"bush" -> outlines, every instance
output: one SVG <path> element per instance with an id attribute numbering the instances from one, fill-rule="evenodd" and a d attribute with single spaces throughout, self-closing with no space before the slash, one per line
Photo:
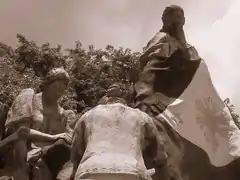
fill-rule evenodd
<path id="1" fill-rule="evenodd" d="M 93 45 L 89 45 L 88 49 L 84 49 L 80 41 L 75 41 L 75 48 L 63 50 L 61 44 L 56 47 L 51 47 L 49 42 L 39 46 L 33 41 L 29 41 L 24 35 L 16 34 L 19 42 L 18 48 L 14 49 L 7 45 L 0 43 L 0 56 L 0 78 L 0 103 L 5 104 L 9 108 L 14 98 L 22 89 L 30 87 L 38 91 L 41 80 L 49 70 L 55 67 L 64 67 L 69 73 L 71 78 L 69 87 L 62 99 L 61 104 L 64 108 L 73 110 L 79 113 L 87 109 L 95 106 L 99 100 L 105 93 L 105 91 L 109 85 L 116 82 L 120 84 L 123 92 L 123 96 L 129 103 L 132 101 L 133 91 L 133 84 L 137 81 L 140 70 L 138 60 L 140 53 L 138 52 L 132 52 L 129 48 L 125 49 L 122 47 L 116 48 L 108 44 L 105 49 L 96 49 Z M 240 127 L 239 116 L 234 111 L 234 106 L 230 104 L 229 99 L 225 99 L 225 103 L 229 109 L 236 124 Z"/>
<path id="2" fill-rule="evenodd" d="M 117 48 L 109 45 L 104 49 L 97 49 L 91 44 L 88 49 L 84 49 L 80 41 L 75 42 L 75 48 L 71 49 L 62 50 L 62 46 L 52 47 L 47 43 L 39 46 L 33 41 L 29 41 L 24 35 L 17 34 L 19 44 L 16 50 L 2 43 L 0 47 L 4 47 L 4 56 L 1 57 L 0 68 L 1 76 L 0 85 L 0 96 L 7 96 L 8 102 L 7 102 L 10 106 L 14 98 L 22 89 L 31 87 L 39 91 L 39 86 L 41 82 L 41 78 L 44 77 L 49 70 L 55 67 L 64 67 L 69 73 L 71 78 L 69 87 L 67 92 L 62 99 L 61 104 L 66 108 L 70 108 L 80 113 L 84 109 L 95 106 L 100 98 L 104 95 L 106 88 L 111 84 L 116 82 L 120 84 L 123 92 L 123 96 L 129 103 L 132 99 L 132 85 L 137 79 L 139 71 L 138 57 L 141 54 L 133 52 L 129 49 L 125 49 L 121 47 Z"/>

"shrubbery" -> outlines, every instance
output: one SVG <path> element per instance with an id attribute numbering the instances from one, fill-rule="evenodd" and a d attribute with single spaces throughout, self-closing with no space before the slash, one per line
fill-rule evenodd
<path id="1" fill-rule="evenodd" d="M 2 103 L 6 103 L 10 106 L 14 98 L 23 88 L 31 87 L 39 91 L 39 87 L 42 77 L 44 77 L 48 71 L 54 67 L 63 67 L 67 70 L 71 77 L 71 81 L 67 92 L 61 102 L 63 106 L 80 112 L 85 108 L 95 106 L 100 98 L 104 95 L 106 88 L 112 83 L 118 82 L 121 86 L 124 98 L 130 102 L 132 97 L 132 85 L 137 79 L 139 71 L 138 58 L 141 53 L 134 53 L 129 49 L 125 49 L 121 47 L 117 48 L 109 45 L 104 49 L 97 49 L 91 44 L 88 49 L 84 49 L 80 41 L 75 42 L 75 48 L 63 50 L 61 44 L 54 48 L 48 42 L 42 45 L 38 45 L 33 41 L 29 41 L 25 36 L 18 34 L 17 36 L 19 43 L 18 47 L 14 49 L 9 46 L 0 43 L 0 54 L 1 58 L 0 65 L 0 100 Z"/>
<path id="2" fill-rule="evenodd" d="M 64 108 L 69 108 L 74 110 L 79 113 L 84 109 L 94 107 L 98 101 L 104 94 L 106 89 L 110 84 L 118 82 L 121 86 L 123 92 L 123 96 L 128 102 L 132 102 L 133 88 L 133 83 L 136 82 L 139 74 L 139 68 L 138 59 L 141 53 L 137 52 L 133 52 L 129 49 L 125 49 L 121 47 L 117 48 L 109 45 L 104 49 L 97 49 L 91 44 L 88 49 L 84 49 L 80 41 L 76 41 L 75 49 L 67 49 L 63 50 L 61 44 L 54 48 L 48 43 L 39 46 L 33 41 L 29 41 L 25 36 L 18 34 L 17 37 L 19 44 L 16 49 L 2 43 L 0 43 L 0 104 L 4 105 L 5 109 L 10 106 L 14 98 L 22 89 L 31 87 L 39 91 L 42 77 L 44 77 L 48 71 L 54 67 L 63 67 L 67 70 L 71 77 L 70 85 L 67 92 L 62 99 L 61 104 Z M 226 99 L 224 102 L 228 107 L 237 125 L 240 127 L 239 117 L 235 112 L 234 106 L 230 104 L 230 100 Z"/>

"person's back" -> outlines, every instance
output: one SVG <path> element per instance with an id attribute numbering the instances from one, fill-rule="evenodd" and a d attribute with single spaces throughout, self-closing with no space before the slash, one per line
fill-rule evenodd
<path id="1" fill-rule="evenodd" d="M 155 147 L 159 149 L 159 143 L 156 143 L 156 137 L 154 133 L 156 132 L 155 127 L 150 117 L 145 113 L 137 109 L 131 108 L 119 103 L 114 103 L 116 104 L 99 105 L 82 116 L 75 128 L 73 143 L 73 148 L 84 148 L 77 152 L 79 153 L 84 152 L 76 174 L 75 179 L 85 178 L 89 178 L 89 175 L 96 174 L 111 174 L 132 175 L 136 177 L 136 179 L 140 176 L 147 170 L 142 156 L 142 152 L 147 145 L 145 141 L 149 138 L 155 138 L 155 141 L 150 141 L 155 143 Z M 82 147 L 85 143 L 86 147 Z"/>

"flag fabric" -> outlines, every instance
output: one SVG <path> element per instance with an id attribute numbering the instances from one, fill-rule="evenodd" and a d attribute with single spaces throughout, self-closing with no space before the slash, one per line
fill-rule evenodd
<path id="1" fill-rule="evenodd" d="M 176 131 L 184 138 L 204 150 L 207 154 L 211 163 L 215 166 L 223 166 L 240 157 L 240 131 L 234 122 L 227 107 L 218 94 L 213 84 L 206 64 L 198 54 L 197 50 L 189 44 L 183 45 L 173 37 L 166 33 L 158 32 L 149 42 L 140 58 L 140 62 L 142 70 L 138 81 L 135 85 L 136 97 L 148 104 L 153 110 L 153 105 L 159 106 L 164 111 L 158 115 L 165 119 L 172 127 Z"/>
<path id="2" fill-rule="evenodd" d="M 238 180 L 240 176 L 239 166 L 240 168 L 240 131 L 234 122 L 228 109 L 223 101 L 222 101 L 212 83 L 208 69 L 206 64 L 198 54 L 197 50 L 191 45 L 187 43 L 185 44 L 181 43 L 172 36 L 167 33 L 159 31 L 149 42 L 145 48 L 143 53 L 139 60 L 140 62 L 141 72 L 138 80 L 134 85 L 135 95 L 135 107 L 139 108 L 154 117 L 154 122 L 164 141 L 165 150 L 169 156 L 168 161 L 170 169 L 173 169 L 172 173 L 174 177 L 178 177 L 182 176 L 182 179 L 195 180 L 210 180 L 214 179 L 223 180 Z M 162 172 L 157 171 L 156 179 L 161 179 Z"/>
<path id="3" fill-rule="evenodd" d="M 207 154 L 212 164 L 216 166 L 224 166 L 240 157 L 240 131 L 234 122 L 228 109 L 225 104 L 221 99 L 213 85 L 210 76 L 206 63 L 202 60 L 191 82 L 179 98 L 172 103 L 168 107 L 160 116 L 164 117 L 167 122 L 183 137 L 204 150 Z"/>

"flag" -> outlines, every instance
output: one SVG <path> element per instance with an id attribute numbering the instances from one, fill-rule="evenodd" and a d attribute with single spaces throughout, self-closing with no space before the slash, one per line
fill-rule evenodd
<path id="1" fill-rule="evenodd" d="M 214 179 L 223 180 L 238 180 L 240 176 L 239 166 L 240 168 L 240 133 L 231 116 L 229 110 L 219 96 L 212 83 L 207 66 L 193 46 L 187 43 L 183 44 L 167 33 L 159 31 L 149 42 L 139 60 L 141 68 L 141 72 L 138 80 L 134 86 L 136 106 L 150 115 L 154 117 L 154 122 L 158 129 L 159 133 L 164 141 L 165 150 L 168 155 L 168 165 L 172 170 L 173 177 L 181 177 L 188 180 L 210 180 Z M 156 171 L 156 179 L 161 179 L 162 171 Z"/>
<path id="2" fill-rule="evenodd" d="M 171 126 L 175 130 L 183 137 L 206 152 L 212 165 L 219 167 L 227 165 L 240 157 L 240 131 L 234 122 L 227 107 L 220 97 L 212 83 L 206 63 L 202 60 L 190 83 L 179 97 L 165 109 L 163 113 L 159 115 L 167 121 Z"/>

